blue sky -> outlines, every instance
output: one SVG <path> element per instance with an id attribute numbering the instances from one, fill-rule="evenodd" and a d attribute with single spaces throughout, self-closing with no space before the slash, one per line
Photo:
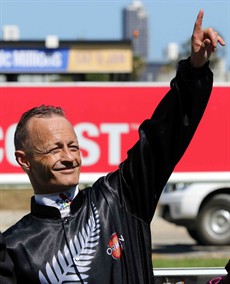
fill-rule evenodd
<path id="1" fill-rule="evenodd" d="M 0 21 L 1 29 L 6 24 L 19 26 L 21 39 L 44 39 L 48 35 L 56 35 L 61 39 L 68 39 L 73 40 L 77 39 L 92 40 L 120 40 L 122 37 L 122 27 L 121 23 L 122 15 L 122 9 L 132 2 L 132 0 L 27 0 L 0 0 Z M 190 38 L 195 20 L 198 12 L 202 8 L 205 12 L 204 22 L 203 27 L 212 26 L 222 34 L 226 43 L 226 47 L 219 50 L 225 55 L 227 65 L 230 66 L 230 0 L 146 0 L 142 0 L 143 3 L 149 15 L 150 41 L 150 60 L 158 61 L 164 59 L 163 50 L 171 41 L 180 44 Z"/>

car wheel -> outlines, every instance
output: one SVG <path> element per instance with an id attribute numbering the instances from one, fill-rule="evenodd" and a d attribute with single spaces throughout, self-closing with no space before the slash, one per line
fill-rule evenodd
<path id="1" fill-rule="evenodd" d="M 220 194 L 213 197 L 208 201 L 205 204 L 201 209 L 198 215 L 195 228 L 196 233 L 194 233 L 195 239 L 200 243 L 204 245 L 230 245 L 230 194 Z"/>
<path id="2" fill-rule="evenodd" d="M 186 228 L 188 233 L 192 239 L 193 238 L 196 242 L 197 241 L 198 244 L 202 244 L 200 243 L 199 234 L 196 229 L 192 228 Z"/>

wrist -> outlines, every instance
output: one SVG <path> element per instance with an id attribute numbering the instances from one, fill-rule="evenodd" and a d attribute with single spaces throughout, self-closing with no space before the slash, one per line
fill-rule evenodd
<path id="1" fill-rule="evenodd" d="M 197 59 L 196 56 L 191 55 L 189 60 L 191 67 L 196 68 L 194 69 L 202 68 L 208 61 Z"/>
<path id="2" fill-rule="evenodd" d="M 178 67 L 177 67 L 180 74 L 181 74 L 183 77 L 186 73 L 188 77 L 193 78 L 199 76 L 201 74 L 206 72 L 209 68 L 209 61 L 205 62 L 201 67 L 195 67 L 191 64 L 190 59 L 190 57 L 189 57 L 186 59 L 182 60 L 178 62 Z"/>

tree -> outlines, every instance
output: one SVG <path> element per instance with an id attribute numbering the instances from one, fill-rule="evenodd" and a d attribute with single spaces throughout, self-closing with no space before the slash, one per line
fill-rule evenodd
<path id="1" fill-rule="evenodd" d="M 146 65 L 146 64 L 143 58 L 139 56 L 134 55 L 133 58 L 133 70 L 131 75 L 131 79 L 134 81 L 138 81 L 140 77 L 141 73 L 145 67 Z"/>

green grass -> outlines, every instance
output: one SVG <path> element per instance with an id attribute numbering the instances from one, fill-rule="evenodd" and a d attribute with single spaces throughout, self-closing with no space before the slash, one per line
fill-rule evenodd
<path id="1" fill-rule="evenodd" d="M 206 258 L 179 258 L 181 259 L 165 258 L 164 259 L 155 257 L 153 259 L 153 267 L 156 268 L 174 268 L 181 267 L 179 268 L 194 267 L 219 267 L 224 268 L 228 261 L 228 259 L 226 258 L 219 258 L 221 259 L 208 257 Z"/>

